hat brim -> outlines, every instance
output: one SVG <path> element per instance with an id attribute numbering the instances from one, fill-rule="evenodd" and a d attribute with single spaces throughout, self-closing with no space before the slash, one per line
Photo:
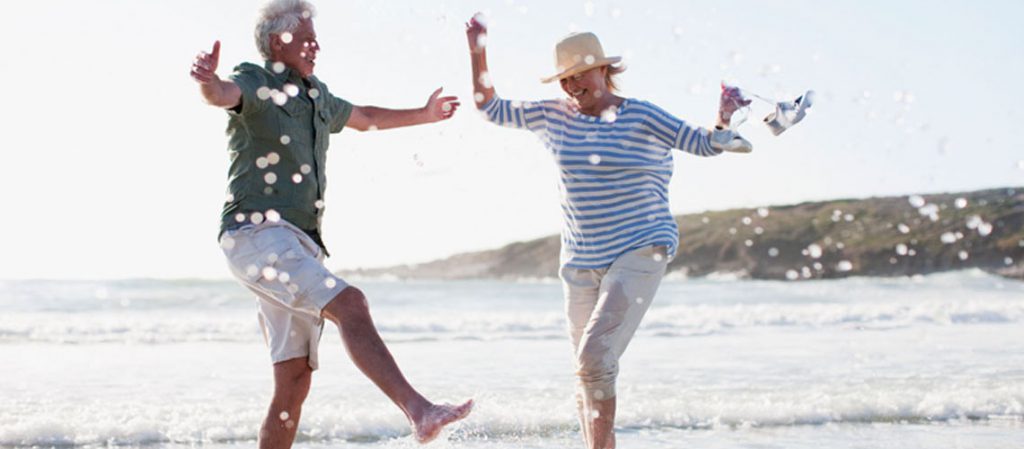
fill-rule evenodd
<path id="1" fill-rule="evenodd" d="M 553 76 L 540 79 L 542 83 L 550 83 L 554 81 L 563 79 L 588 70 L 595 68 L 613 64 L 620 62 L 623 59 L 620 57 L 606 57 L 594 61 L 593 63 L 588 64 L 584 62 L 579 63 Z"/>

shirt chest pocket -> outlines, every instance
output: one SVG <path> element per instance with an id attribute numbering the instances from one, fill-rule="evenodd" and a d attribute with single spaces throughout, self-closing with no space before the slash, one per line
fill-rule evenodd
<path id="1" fill-rule="evenodd" d="M 317 110 L 316 117 L 316 122 L 317 130 L 316 128 L 318 134 L 325 134 L 329 133 L 330 129 L 330 124 L 331 116 L 325 108 L 322 107 Z"/>
<path id="2" fill-rule="evenodd" d="M 293 142 L 305 144 L 311 144 L 313 140 L 313 130 L 321 128 L 319 116 L 314 115 L 311 106 L 295 99 L 292 99 L 279 107 L 279 127 L 282 144 L 289 145 Z"/>

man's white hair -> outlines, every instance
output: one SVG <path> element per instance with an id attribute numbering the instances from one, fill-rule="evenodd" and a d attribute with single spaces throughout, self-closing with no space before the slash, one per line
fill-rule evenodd
<path id="1" fill-rule="evenodd" d="M 312 4 L 305 0 L 271 0 L 264 5 L 260 12 L 255 31 L 255 36 L 257 47 L 261 55 L 267 60 L 272 60 L 270 41 L 271 34 L 281 34 L 287 32 L 294 32 L 298 27 L 302 19 L 310 19 L 315 16 L 315 9 Z"/>

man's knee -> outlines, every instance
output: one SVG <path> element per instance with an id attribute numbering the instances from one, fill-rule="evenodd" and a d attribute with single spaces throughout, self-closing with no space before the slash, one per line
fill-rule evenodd
<path id="1" fill-rule="evenodd" d="M 618 372 L 618 363 L 615 357 L 608 351 L 602 351 L 588 350 L 588 345 L 583 346 L 577 356 L 577 377 L 585 395 L 590 398 L 599 400 L 610 399 L 615 396 L 615 383 Z"/>
<path id="2" fill-rule="evenodd" d="M 308 395 L 311 385 L 312 369 L 310 368 L 306 359 L 293 359 L 275 365 L 275 379 L 274 402 L 289 407 L 295 407 L 301 405 Z"/>
<path id="3" fill-rule="evenodd" d="M 323 311 L 323 316 L 339 325 L 342 320 L 351 317 L 368 315 L 368 303 L 365 296 L 362 291 L 355 287 L 349 286 L 344 289 L 333 299 L 326 306 Z"/>

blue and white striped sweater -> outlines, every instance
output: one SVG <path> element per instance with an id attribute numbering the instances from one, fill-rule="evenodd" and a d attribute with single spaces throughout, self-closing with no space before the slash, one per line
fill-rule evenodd
<path id="1" fill-rule="evenodd" d="M 678 244 L 678 229 L 669 209 L 668 185 L 673 173 L 673 147 L 701 157 L 721 154 L 711 147 L 708 130 L 691 126 L 652 104 L 641 100 L 626 99 L 610 121 L 576 112 L 565 100 L 549 100 L 537 102 L 515 102 L 495 97 L 482 108 L 489 120 L 499 125 L 532 131 L 537 134 L 552 153 L 559 168 L 563 223 L 561 264 L 578 269 L 606 268 L 622 254 L 634 249 L 650 245 L 666 245 L 671 256 L 675 254 Z"/>

